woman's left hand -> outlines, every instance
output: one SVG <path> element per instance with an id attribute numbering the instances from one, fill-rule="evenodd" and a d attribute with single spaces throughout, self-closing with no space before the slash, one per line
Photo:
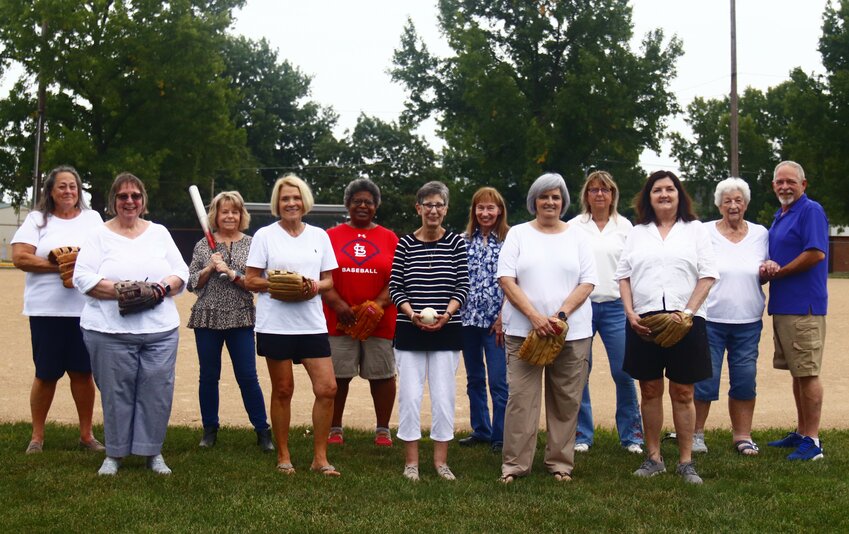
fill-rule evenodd
<path id="1" fill-rule="evenodd" d="M 418 325 L 421 330 L 427 332 L 434 332 L 438 331 L 446 324 L 450 321 L 451 316 L 446 312 L 437 317 L 437 320 L 433 323 L 429 324 L 425 324 L 421 322 L 420 316 L 417 314 L 415 315 L 419 318 Z"/>

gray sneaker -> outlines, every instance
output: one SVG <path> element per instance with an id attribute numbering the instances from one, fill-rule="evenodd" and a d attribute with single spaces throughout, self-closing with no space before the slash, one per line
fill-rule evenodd
<path id="1" fill-rule="evenodd" d="M 704 433 L 700 432 L 701 433 L 694 433 L 693 437 L 692 452 L 695 453 L 701 453 L 705 454 L 709 452 L 705 442 Z"/>
<path id="2" fill-rule="evenodd" d="M 165 462 L 163 456 L 160 454 L 156 455 L 147 457 L 147 467 L 157 474 L 162 475 L 170 475 L 172 472 Z"/>
<path id="3" fill-rule="evenodd" d="M 648 478 L 665 472 L 666 470 L 662 457 L 659 461 L 652 460 L 651 458 L 647 458 L 638 469 L 632 473 L 633 475 L 639 477 Z"/>
<path id="4" fill-rule="evenodd" d="M 693 461 L 686 463 L 679 463 L 676 468 L 676 473 L 681 476 L 685 482 L 693 484 L 702 484 L 703 482 L 702 478 L 698 475 L 694 467 Z"/>

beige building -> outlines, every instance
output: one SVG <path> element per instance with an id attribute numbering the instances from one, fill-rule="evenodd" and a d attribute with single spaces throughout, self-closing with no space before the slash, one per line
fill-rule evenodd
<path id="1" fill-rule="evenodd" d="M 14 235 L 20 225 L 24 220 L 29 212 L 29 208 L 22 206 L 19 210 L 10 204 L 3 202 L 0 205 L 0 261 L 5 262 L 11 262 L 11 242 Z"/>

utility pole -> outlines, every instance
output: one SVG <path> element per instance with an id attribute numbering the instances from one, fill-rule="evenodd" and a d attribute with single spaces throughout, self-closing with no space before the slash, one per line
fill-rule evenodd
<path id="1" fill-rule="evenodd" d="M 38 103 L 35 136 L 35 150 L 33 176 L 32 210 L 36 208 L 42 188 L 41 174 L 40 170 L 43 140 L 46 103 L 46 86 L 44 69 L 45 69 L 44 61 L 40 61 L 39 74 Z M 47 46 L 46 42 L 48 25 L 46 18 L 41 25 L 42 48 L 40 56 L 43 58 L 47 55 L 45 49 Z"/>
<path id="2" fill-rule="evenodd" d="M 737 72 L 736 35 L 736 4 L 735 0 L 730 0 L 730 11 L 731 59 L 731 79 L 730 102 L 730 176 L 735 177 L 739 177 L 739 145 L 738 136 L 739 132 L 738 115 Z"/>

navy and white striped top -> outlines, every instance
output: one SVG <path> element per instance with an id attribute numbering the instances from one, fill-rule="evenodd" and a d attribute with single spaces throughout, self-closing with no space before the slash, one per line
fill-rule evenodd
<path id="1" fill-rule="evenodd" d="M 444 313 L 451 299 L 457 300 L 461 306 L 465 302 L 469 288 L 468 268 L 465 242 L 462 236 L 447 230 L 442 238 L 434 242 L 422 242 L 411 233 L 400 238 L 395 254 L 389 286 L 390 297 L 399 310 L 396 329 L 395 347 L 402 350 L 421 351 L 458 350 L 462 349 L 462 321 L 459 313 L 455 313 L 447 324 L 437 332 L 424 332 L 412 324 L 411 320 L 399 309 L 406 301 L 417 314 L 427 307 L 433 307 L 439 315 Z"/>

